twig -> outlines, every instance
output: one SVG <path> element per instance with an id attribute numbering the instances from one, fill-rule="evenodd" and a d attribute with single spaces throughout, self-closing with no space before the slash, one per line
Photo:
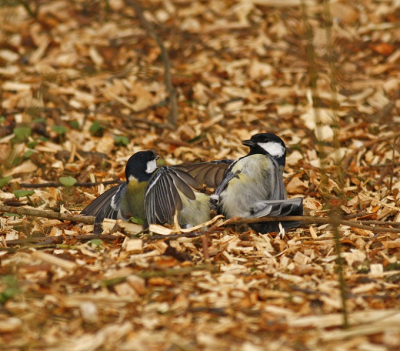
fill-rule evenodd
<path id="1" fill-rule="evenodd" d="M 113 180 L 97 182 L 78 182 L 73 185 L 75 187 L 89 187 L 96 186 L 102 184 L 104 185 L 117 184 L 123 183 L 123 181 L 119 179 L 115 179 Z M 65 186 L 58 182 L 49 182 L 47 183 L 39 183 L 35 184 L 29 183 L 20 183 L 20 187 L 25 188 L 39 188 L 56 187 L 60 187 Z"/>
<path id="2" fill-rule="evenodd" d="M 337 96 L 337 72 L 336 61 L 334 57 L 333 41 L 332 36 L 332 28 L 333 22 L 328 2 L 325 0 L 323 2 L 323 21 L 325 26 L 327 42 L 326 45 L 328 53 L 328 61 L 330 69 L 331 86 L 333 123 L 332 127 L 334 132 L 333 139 L 333 143 L 335 150 L 340 150 L 340 145 L 339 137 L 340 125 L 337 112 L 339 107 Z M 349 324 L 348 320 L 347 297 L 347 291 L 346 282 L 344 276 L 343 258 L 341 254 L 341 243 L 340 218 L 336 207 L 329 204 L 330 208 L 329 215 L 332 222 L 333 231 L 335 239 L 335 245 L 337 257 L 338 277 L 340 285 L 343 319 L 343 328 L 348 328 Z M 338 157 L 334 157 L 336 168 L 337 182 L 340 190 L 344 188 L 343 171 Z M 341 190 L 340 195 L 343 199 L 343 190 Z"/>
<path id="3" fill-rule="evenodd" d="M 33 11 L 29 6 L 27 2 L 22 0 L 17 0 L 25 9 L 30 16 L 35 19 L 37 18 L 38 9 L 35 10 L 37 11 Z"/>
<path id="4" fill-rule="evenodd" d="M 75 240 L 84 242 L 93 240 L 98 239 L 105 241 L 114 241 L 120 238 L 125 238 L 122 236 L 109 235 L 103 234 L 105 235 L 68 235 L 49 237 L 50 236 L 40 237 L 33 237 L 21 239 L 9 240 L 5 241 L 7 245 L 24 245 L 34 243 L 40 243 L 43 245 L 60 244 L 67 240 Z"/>
<path id="5" fill-rule="evenodd" d="M 7 251 L 9 253 L 14 253 L 18 251 L 18 249 L 16 248 L 0 247 L 0 252 L 3 251 Z"/>
<path id="6" fill-rule="evenodd" d="M 16 207 L 0 205 L 0 213 L 12 213 L 29 216 L 63 220 L 80 223 L 89 224 L 94 224 L 95 216 L 90 216 L 76 215 L 64 213 L 63 214 L 56 212 L 24 207 Z M 300 221 L 304 224 L 331 224 L 332 222 L 330 218 L 323 217 L 303 216 L 289 216 L 285 217 L 267 217 L 243 219 L 232 218 L 222 224 L 225 225 L 247 224 L 251 223 L 268 222 Z M 365 221 L 339 220 L 338 224 L 368 230 L 375 232 L 387 232 L 400 233 L 400 228 L 374 227 L 367 224 L 400 226 L 400 222 Z M 190 235 L 194 237 L 212 233 L 213 231 L 209 231 L 205 232 L 196 232 Z M 160 236 L 160 238 L 167 238 L 182 237 L 182 234 L 166 236 Z"/>
<path id="7" fill-rule="evenodd" d="M 390 166 L 399 166 L 400 164 L 400 162 L 385 162 L 387 163 L 380 164 L 376 164 L 368 165 L 368 167 L 376 167 L 378 168 Z"/>
<path id="8" fill-rule="evenodd" d="M 19 208 L 8 206 L 0 205 L 0 213 L 10 213 L 29 216 L 38 217 L 42 217 L 52 219 L 66 220 L 68 221 L 89 224 L 94 224 L 95 216 L 90 216 L 76 215 L 43 210 L 39 210 L 32 208 L 22 207 L 24 208 L 18 207 Z"/>
<path id="9" fill-rule="evenodd" d="M 118 117 L 120 117 L 130 121 L 133 121 L 139 123 L 144 123 L 148 125 L 153 126 L 157 128 L 165 129 L 166 128 L 172 130 L 173 128 L 170 124 L 160 123 L 153 121 L 135 117 L 129 116 L 120 112 L 116 111 L 112 111 L 114 112 L 110 112 L 107 114 L 112 114 Z M 140 111 L 146 111 L 152 108 L 147 108 Z M 104 112 L 98 112 L 101 113 L 106 113 Z M 139 110 L 138 112 L 135 113 L 139 113 Z"/>
<path id="10" fill-rule="evenodd" d="M 121 117 L 134 122 L 146 124 L 158 128 L 162 128 L 173 129 L 170 124 L 163 123 L 159 123 L 148 119 L 135 117 L 130 116 L 133 114 L 140 114 L 149 110 L 155 109 L 158 107 L 164 106 L 166 100 L 162 100 L 155 104 L 143 109 L 131 112 L 130 115 L 127 115 L 115 110 L 111 109 L 110 110 L 101 108 L 92 110 L 83 108 L 79 108 L 71 106 L 57 107 L 37 107 L 37 110 L 45 112 L 57 111 L 62 112 L 63 110 L 70 111 L 76 111 L 81 112 L 85 114 L 100 114 L 113 115 L 117 117 Z M 12 111 L 8 112 L 8 114 L 12 114 L 16 111 L 25 110 L 22 108 L 16 108 Z"/>
<path id="11" fill-rule="evenodd" d="M 389 190 L 392 190 L 393 179 L 394 173 L 394 165 L 395 155 L 396 147 L 395 149 L 397 139 L 400 137 L 400 134 L 397 134 L 394 139 L 393 143 L 392 154 L 392 161 L 391 174 L 390 179 Z"/>
<path id="12" fill-rule="evenodd" d="M 386 141 L 390 138 L 392 138 L 396 136 L 395 134 L 392 135 L 380 137 L 370 141 L 366 142 L 363 143 L 363 145 L 353 150 L 343 161 L 342 169 L 348 169 L 353 158 L 359 151 L 365 148 L 367 148 L 381 141 Z"/>
<path id="13" fill-rule="evenodd" d="M 176 234 L 166 235 L 162 235 L 154 234 L 150 236 L 146 237 L 145 241 L 156 240 L 174 239 L 183 237 L 190 238 L 194 238 L 203 236 L 207 234 L 211 234 L 220 233 L 220 231 L 212 230 L 208 231 L 202 231 Z M 133 237 L 137 237 L 136 235 Z"/>
<path id="14" fill-rule="evenodd" d="M 328 217 L 297 216 L 289 216 L 285 217 L 264 217 L 260 218 L 240 219 L 232 219 L 224 223 L 224 225 L 243 224 L 255 223 L 262 222 L 271 222 L 294 221 L 300 221 L 304 224 L 331 224 L 332 220 Z M 400 222 L 393 222 L 371 221 L 359 221 L 343 220 L 339 220 L 337 224 L 342 225 L 378 232 L 389 232 L 400 233 L 400 229 L 395 228 L 377 227 L 366 225 L 367 224 L 391 225 L 400 226 Z"/>
<path id="15" fill-rule="evenodd" d="M 343 219 L 349 219 L 358 218 L 366 215 L 369 213 L 366 211 L 362 211 L 362 212 L 350 214 L 349 215 L 345 215 L 344 214 Z"/>
<path id="16" fill-rule="evenodd" d="M 169 58 L 168 53 L 163 43 L 160 38 L 156 32 L 152 23 L 151 23 L 145 18 L 143 9 L 137 1 L 133 0 L 125 0 L 126 3 L 134 8 L 135 11 L 141 22 L 150 36 L 157 44 L 161 50 L 161 58 L 164 66 L 165 74 L 165 81 L 166 89 L 169 95 L 170 111 L 170 115 L 168 121 L 172 126 L 176 126 L 178 114 L 178 110 L 177 99 L 176 91 L 172 83 L 171 70 L 171 63 Z"/>
<path id="17" fill-rule="evenodd" d="M 157 271 L 139 272 L 133 273 L 136 275 L 143 278 L 159 277 L 163 277 L 189 274 L 192 272 L 202 270 L 207 270 L 213 273 L 219 272 L 219 268 L 215 266 L 209 265 L 201 265 L 199 266 L 192 266 L 179 268 L 175 268 Z"/>

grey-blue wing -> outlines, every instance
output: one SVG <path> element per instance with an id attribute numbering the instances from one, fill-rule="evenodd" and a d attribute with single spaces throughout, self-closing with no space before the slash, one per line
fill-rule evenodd
<path id="1" fill-rule="evenodd" d="M 219 186 L 223 179 L 228 168 L 235 161 L 231 160 L 219 160 L 215 161 L 205 162 L 190 164 L 184 164 L 172 166 L 174 169 L 178 169 L 183 171 L 187 173 L 195 179 L 200 185 L 205 184 L 207 187 L 211 187 L 215 188 Z"/>
<path id="2" fill-rule="evenodd" d="M 81 215 L 91 216 L 95 216 L 95 226 L 94 233 L 98 234 L 102 232 L 101 228 L 101 224 L 105 218 L 118 219 L 119 207 L 120 202 L 122 195 L 126 192 L 127 183 L 123 183 L 108 190 L 95 199 L 87 206 L 81 211 Z"/>
<path id="3" fill-rule="evenodd" d="M 91 216 L 96 216 L 102 210 L 104 214 L 104 218 L 110 218 L 114 219 L 117 218 L 119 207 L 119 202 L 122 195 L 126 189 L 126 182 L 119 185 L 111 188 L 92 201 L 89 205 L 84 208 L 81 212 L 82 215 Z"/>
<path id="4" fill-rule="evenodd" d="M 145 228 L 150 224 L 158 224 L 173 223 L 174 216 L 176 212 L 182 210 L 183 206 L 181 196 L 184 196 L 192 200 L 196 198 L 194 193 L 192 187 L 197 187 L 198 183 L 189 175 L 183 171 L 174 167 L 160 167 L 150 180 L 146 188 L 144 204 L 145 208 L 146 220 Z"/>
<path id="5" fill-rule="evenodd" d="M 267 156 L 269 157 L 269 161 L 274 165 L 273 167 L 269 167 L 269 171 L 273 173 L 272 177 L 274 180 L 273 184 L 273 188 L 269 199 L 267 200 L 282 200 L 287 198 L 287 195 L 285 186 L 283 181 L 283 177 L 278 163 L 273 157 Z"/>
<path id="6" fill-rule="evenodd" d="M 213 195 L 212 198 L 219 201 L 219 197 L 222 192 L 226 189 L 228 185 L 230 180 L 234 178 L 237 174 L 232 172 L 233 167 L 240 161 L 243 157 L 235 161 L 229 163 L 222 178 L 219 182 Z M 230 160 L 225 160 L 228 161 Z"/>

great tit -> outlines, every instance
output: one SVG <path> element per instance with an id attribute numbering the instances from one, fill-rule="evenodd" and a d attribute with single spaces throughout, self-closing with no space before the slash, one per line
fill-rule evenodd
<path id="1" fill-rule="evenodd" d="M 302 198 L 287 199 L 286 190 L 283 181 L 282 172 L 285 165 L 286 147 L 282 139 L 272 133 L 262 133 L 254 135 L 250 140 L 244 140 L 242 144 L 250 147 L 249 154 L 231 163 L 224 176 L 211 199 L 216 205 L 217 211 L 227 217 L 256 218 L 266 216 L 295 216 L 303 214 Z M 279 222 L 264 222 L 249 225 L 256 231 L 263 233 L 279 231 Z M 280 222 L 284 229 L 298 226 L 301 222 Z"/>
<path id="2" fill-rule="evenodd" d="M 122 219 L 127 220 L 131 219 L 138 224 L 142 224 L 145 230 L 151 224 L 173 224 L 176 218 L 180 226 L 194 226 L 210 220 L 210 209 L 209 196 L 195 190 L 199 185 L 197 181 L 188 174 L 181 170 L 173 167 L 157 167 L 157 154 L 151 151 L 140 151 L 130 157 L 125 168 L 126 182 L 110 189 L 91 202 L 87 207 L 82 210 L 81 214 L 96 216 L 94 233 L 98 234 L 102 232 L 101 224 L 104 218 Z"/>

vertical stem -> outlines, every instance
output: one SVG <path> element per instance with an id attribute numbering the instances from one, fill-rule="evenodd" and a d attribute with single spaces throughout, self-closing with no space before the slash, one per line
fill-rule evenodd
<path id="1" fill-rule="evenodd" d="M 171 67 L 171 62 L 167 51 L 162 41 L 157 33 L 154 28 L 153 24 L 147 20 L 144 15 L 144 11 L 142 7 L 137 1 L 133 0 L 125 0 L 126 3 L 134 8 L 135 11 L 140 20 L 150 37 L 156 42 L 159 47 L 161 51 L 161 57 L 164 67 L 164 73 L 165 83 L 166 89 L 169 95 L 170 115 L 168 121 L 171 126 L 176 127 L 178 116 L 178 110 L 177 93 L 174 87 L 172 82 Z"/>
<path id="2" fill-rule="evenodd" d="M 400 134 L 396 135 L 393 142 L 392 153 L 392 160 L 391 173 L 390 177 L 389 190 L 392 190 L 393 180 L 394 171 L 395 163 L 395 152 L 397 139 L 400 137 Z"/>
<path id="3" fill-rule="evenodd" d="M 29 15 L 33 18 L 36 18 L 37 16 L 37 11 L 38 10 L 34 11 L 29 7 L 28 2 L 27 2 L 23 0 L 17 0 L 25 9 Z"/>
<path id="4" fill-rule="evenodd" d="M 333 144 L 336 151 L 340 150 L 340 142 L 339 137 L 340 125 L 337 111 L 339 106 L 337 96 L 337 71 L 336 62 L 334 58 L 334 46 L 332 36 L 332 27 L 333 23 L 329 7 L 329 0 L 323 0 L 324 16 L 323 15 L 326 33 L 326 44 L 328 61 L 330 69 L 331 86 L 333 123 L 332 127 L 334 132 L 333 140 Z M 337 257 L 337 263 L 340 288 L 342 305 L 343 328 L 348 328 L 349 324 L 348 320 L 347 299 L 347 288 L 344 276 L 344 268 L 343 259 L 341 255 L 341 232 L 339 228 L 339 215 L 336 207 L 331 207 L 330 212 L 335 240 L 335 244 Z M 336 180 L 340 191 L 339 196 L 344 199 L 344 195 L 342 189 L 344 189 L 344 181 L 340 158 L 338 154 L 334 158 L 334 162 L 336 166 Z"/>
<path id="5" fill-rule="evenodd" d="M 313 44 L 313 34 L 311 26 L 308 21 L 307 10 L 303 0 L 301 4 L 303 22 L 305 27 L 307 58 L 309 66 L 310 85 L 316 123 L 317 148 L 320 154 L 321 166 L 321 191 L 325 202 L 329 207 L 330 222 L 332 226 L 335 239 L 335 245 L 337 257 L 338 277 L 340 287 L 342 306 L 343 324 L 343 328 L 348 328 L 348 314 L 346 301 L 347 299 L 347 290 L 344 276 L 343 261 L 341 254 L 341 234 L 339 226 L 340 220 L 339 214 L 336 206 L 332 206 L 330 199 L 330 194 L 327 187 L 324 186 L 328 181 L 326 169 L 326 154 L 323 143 L 319 138 L 318 133 L 318 129 L 322 124 L 319 112 L 319 95 L 317 90 L 318 72 L 315 60 L 316 55 Z M 337 76 L 332 39 L 332 22 L 328 5 L 327 0 L 323 0 L 324 8 L 324 21 L 326 32 L 328 61 L 330 69 L 333 120 L 332 127 L 334 133 L 333 142 L 336 152 L 340 147 L 339 132 L 340 126 L 337 114 L 338 105 L 337 94 Z M 344 186 L 342 170 L 340 162 L 339 155 L 334 155 L 334 161 L 336 168 L 336 179 L 340 192 L 339 196 L 343 198 L 342 190 Z"/>

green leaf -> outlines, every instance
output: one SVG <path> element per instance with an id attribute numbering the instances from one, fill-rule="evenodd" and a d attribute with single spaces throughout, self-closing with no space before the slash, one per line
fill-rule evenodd
<path id="1" fill-rule="evenodd" d="M 25 141 L 31 134 L 31 128 L 27 127 L 17 127 L 13 129 L 14 134 L 14 138 L 16 142 L 21 143 Z"/>
<path id="2" fill-rule="evenodd" d="M 99 135 L 103 132 L 104 128 L 97 120 L 95 120 L 89 130 L 92 134 L 93 135 Z"/>
<path id="3" fill-rule="evenodd" d="M 6 275 L 2 277 L 2 284 L 6 285 L 6 287 L 0 294 L 0 303 L 4 303 L 11 298 L 12 298 L 20 292 L 20 291 L 18 287 L 18 281 L 16 277 L 11 275 Z"/>
<path id="4" fill-rule="evenodd" d="M 12 178 L 12 176 L 7 176 L 9 177 L 1 178 L 0 179 L 0 188 L 4 187 Z"/>
<path id="5" fill-rule="evenodd" d="M 197 141 L 201 139 L 202 137 L 202 135 L 199 135 L 189 140 L 189 143 L 192 143 Z"/>
<path id="6" fill-rule="evenodd" d="M 77 180 L 74 178 L 70 176 L 66 177 L 61 177 L 59 178 L 59 182 L 63 185 L 67 187 L 70 187 L 77 183 Z"/>
<path id="7" fill-rule="evenodd" d="M 22 215 L 11 213 L 5 213 L 1 215 L 4 217 L 13 217 L 22 218 Z"/>
<path id="8" fill-rule="evenodd" d="M 37 142 L 39 141 L 33 140 L 31 142 L 30 140 L 27 144 L 28 148 L 34 149 L 36 145 L 40 144 Z"/>
<path id="9" fill-rule="evenodd" d="M 124 282 L 126 279 L 126 277 L 116 277 L 118 278 L 106 279 L 108 280 L 103 280 L 101 284 L 105 287 L 111 287 L 120 283 Z"/>
<path id="10" fill-rule="evenodd" d="M 129 144 L 129 139 L 125 136 L 116 136 L 115 135 L 114 140 L 115 145 L 119 145 L 126 146 Z"/>
<path id="11" fill-rule="evenodd" d="M 16 277 L 17 276 L 11 275 L 4 275 L 2 278 L 2 282 L 8 285 L 8 286 L 12 286 L 15 287 L 17 285 L 18 281 Z"/>
<path id="12" fill-rule="evenodd" d="M 22 160 L 22 157 L 18 156 L 16 156 L 12 161 L 12 163 L 11 161 L 12 166 L 16 166 L 20 164 Z"/>
<path id="13" fill-rule="evenodd" d="M 91 239 L 93 240 L 89 241 L 89 244 L 94 246 L 99 247 L 102 245 L 102 240 L 100 239 Z"/>
<path id="14" fill-rule="evenodd" d="M 37 118 L 31 121 L 34 123 L 46 123 L 46 119 L 42 118 Z"/>
<path id="15" fill-rule="evenodd" d="M 14 190 L 13 193 L 18 199 L 22 197 L 25 197 L 30 196 L 36 193 L 32 190 Z"/>
<path id="16" fill-rule="evenodd" d="M 134 223 L 139 225 L 143 225 L 144 224 L 144 220 L 141 219 L 136 217 L 131 217 L 129 220 Z"/>
<path id="17" fill-rule="evenodd" d="M 68 132 L 68 130 L 65 126 L 59 125 L 55 125 L 57 126 L 53 126 L 51 129 L 57 133 L 57 134 L 62 135 L 63 135 Z"/>
<path id="18" fill-rule="evenodd" d="M 24 159 L 25 157 L 26 159 L 30 157 L 32 154 L 37 153 L 35 150 L 27 150 L 24 155 Z"/>
<path id="19" fill-rule="evenodd" d="M 78 129 L 79 129 L 80 125 L 79 127 L 79 122 L 75 120 L 71 121 L 69 122 L 71 123 L 69 123 L 71 127 L 71 128 Z"/>

